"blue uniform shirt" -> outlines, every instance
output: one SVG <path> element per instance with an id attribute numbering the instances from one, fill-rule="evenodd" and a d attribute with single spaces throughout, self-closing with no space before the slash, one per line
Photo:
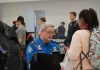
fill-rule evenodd
<path id="1" fill-rule="evenodd" d="M 57 52 L 60 52 L 60 47 L 58 43 L 54 41 L 50 41 L 48 44 L 42 43 L 44 42 L 40 39 L 42 38 L 39 38 L 35 40 L 34 43 L 32 42 L 27 46 L 26 53 L 26 57 L 27 63 L 30 63 L 31 59 L 32 60 L 34 53 L 41 53 L 52 54 L 52 53 L 55 48 Z"/>

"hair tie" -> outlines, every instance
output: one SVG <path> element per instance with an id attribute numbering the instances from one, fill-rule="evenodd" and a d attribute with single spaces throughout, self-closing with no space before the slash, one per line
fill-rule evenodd
<path id="1" fill-rule="evenodd" d="M 88 29 L 89 28 L 88 24 L 86 24 L 82 27 L 85 29 Z"/>

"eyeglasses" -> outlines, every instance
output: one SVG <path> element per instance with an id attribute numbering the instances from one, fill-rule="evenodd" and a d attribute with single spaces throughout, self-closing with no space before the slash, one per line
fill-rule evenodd
<path id="1" fill-rule="evenodd" d="M 54 32 L 52 31 L 44 31 L 49 34 L 54 34 Z"/>

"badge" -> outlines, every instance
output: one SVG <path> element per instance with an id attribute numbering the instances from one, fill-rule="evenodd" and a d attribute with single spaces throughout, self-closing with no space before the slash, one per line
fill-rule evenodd
<path id="1" fill-rule="evenodd" d="M 37 48 L 40 52 L 42 49 L 40 45 L 37 45 Z"/>

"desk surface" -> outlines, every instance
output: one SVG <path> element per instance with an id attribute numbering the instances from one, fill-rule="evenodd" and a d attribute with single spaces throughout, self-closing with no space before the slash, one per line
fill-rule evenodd
<path id="1" fill-rule="evenodd" d="M 63 43 L 65 39 L 53 39 L 53 41 L 55 41 L 59 43 Z"/>

